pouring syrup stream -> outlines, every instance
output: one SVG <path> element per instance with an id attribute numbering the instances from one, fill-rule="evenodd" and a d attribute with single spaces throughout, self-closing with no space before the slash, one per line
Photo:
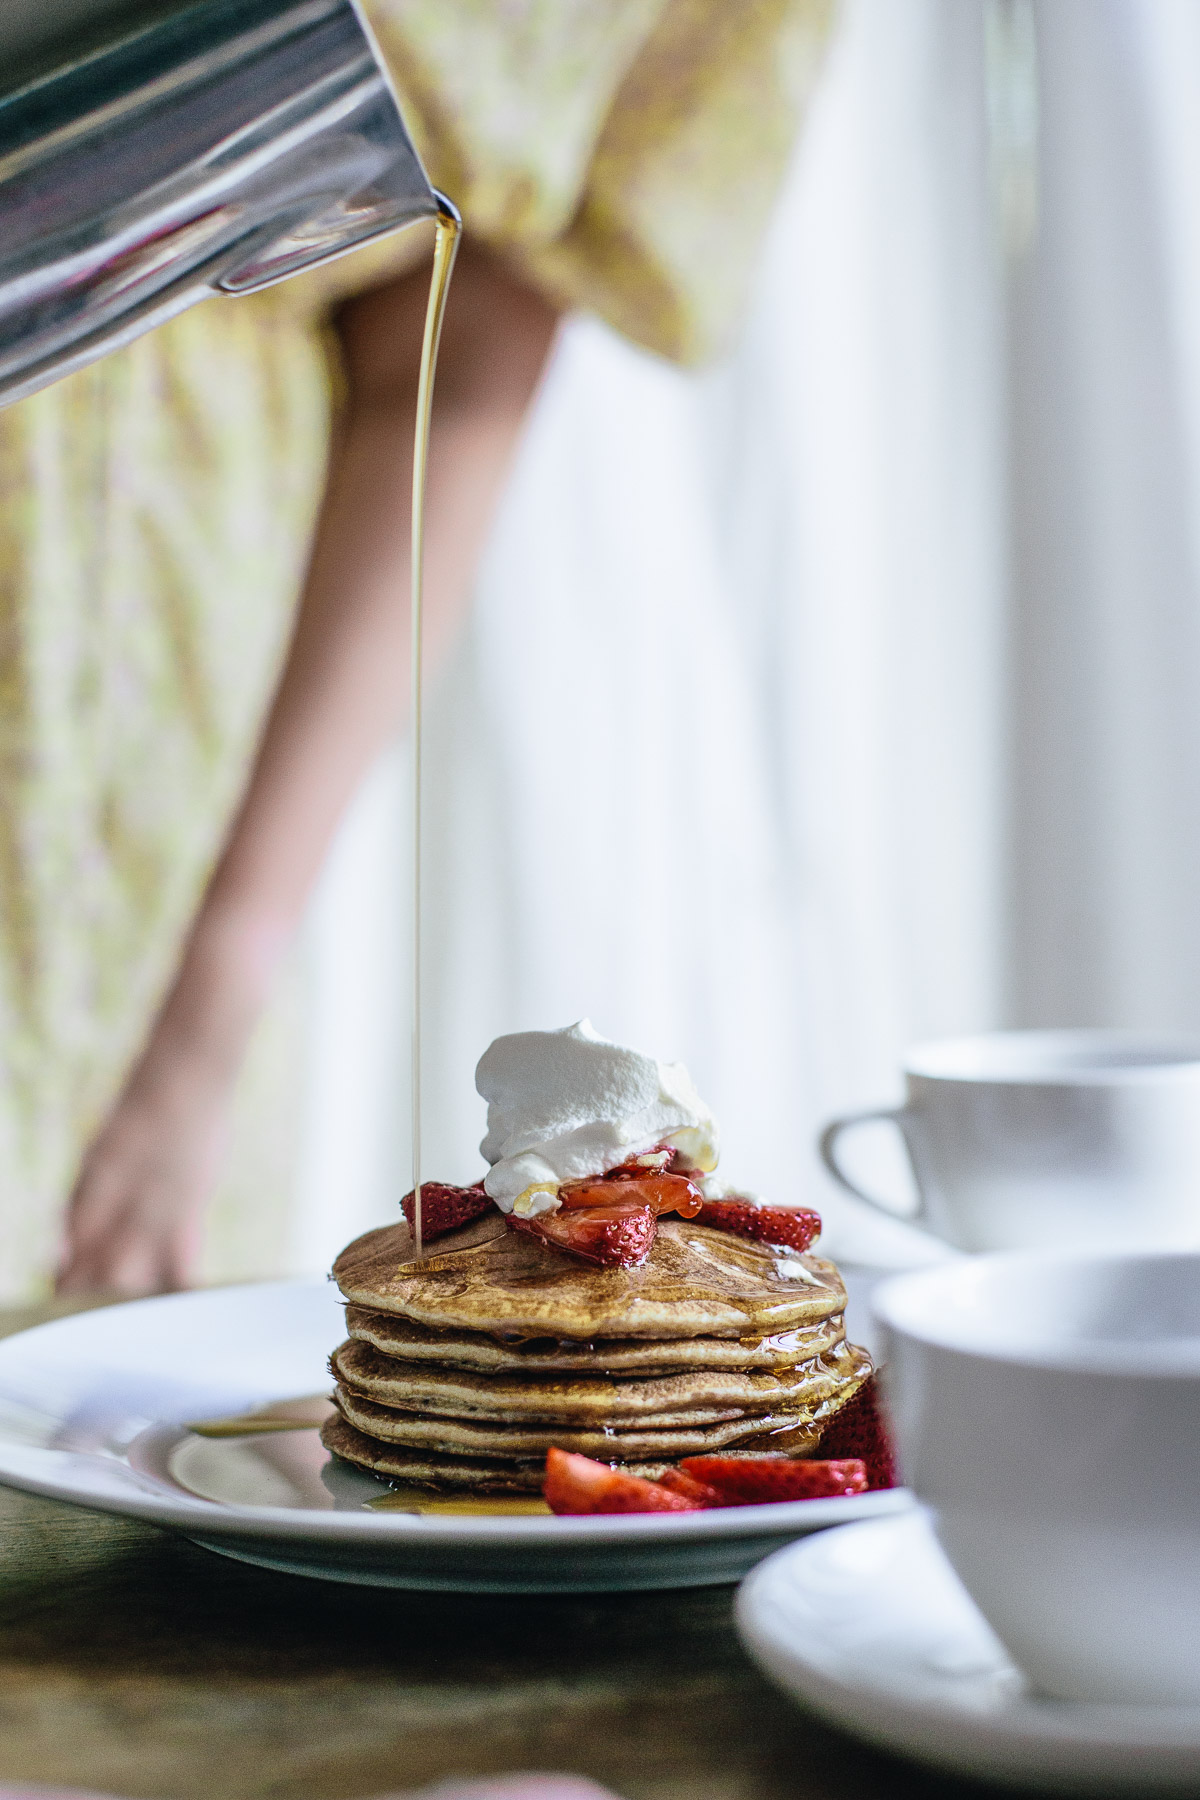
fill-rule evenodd
<path id="1" fill-rule="evenodd" d="M 412 487 L 411 566 L 411 656 L 412 832 L 413 900 L 412 918 L 411 1125 L 414 1248 L 417 1261 L 423 1257 L 421 1161 L 422 1082 L 421 1077 L 422 1001 L 421 978 L 422 756 L 422 689 L 424 522 L 427 468 L 435 373 L 448 288 L 461 233 L 461 217 L 444 195 L 436 194 L 438 208 L 432 273 L 423 340 L 417 400 Z"/>

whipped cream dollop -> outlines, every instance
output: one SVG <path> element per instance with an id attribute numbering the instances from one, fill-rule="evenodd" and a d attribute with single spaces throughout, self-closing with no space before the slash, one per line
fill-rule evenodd
<path id="1" fill-rule="evenodd" d="M 483 1187 L 502 1211 L 530 1217 L 558 1208 L 560 1184 L 600 1174 L 666 1144 L 677 1149 L 689 1168 L 711 1172 L 718 1160 L 717 1125 L 682 1063 L 667 1063 L 600 1037 L 587 1019 L 560 1030 L 516 1033 L 495 1039 L 478 1063 L 475 1086 L 488 1104 L 488 1129 L 480 1149 L 490 1168 Z"/>

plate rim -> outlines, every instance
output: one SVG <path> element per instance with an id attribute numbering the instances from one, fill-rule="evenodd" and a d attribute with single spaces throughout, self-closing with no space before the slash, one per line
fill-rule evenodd
<path id="1" fill-rule="evenodd" d="M 802 1636 L 785 1646 L 758 1616 L 763 1599 L 779 1579 L 783 1568 L 817 1554 L 817 1547 L 804 1539 L 788 1544 L 759 1563 L 746 1575 L 735 1601 L 735 1623 L 741 1643 L 758 1666 L 793 1699 L 812 1706 L 842 1728 L 888 1750 L 942 1769 L 1028 1784 L 1050 1780 L 1078 1791 L 1130 1791 L 1132 1783 L 1157 1780 L 1167 1787 L 1196 1782 L 1196 1756 L 1200 1746 L 1200 1708 L 1061 1701 L 1017 1689 L 993 1710 L 981 1711 L 955 1701 L 950 1681 L 943 1696 L 906 1696 L 898 1685 L 840 1678 L 808 1653 Z M 933 1533 L 927 1509 L 915 1503 L 905 1515 L 848 1521 L 834 1530 L 884 1533 L 920 1527 Z"/>
<path id="2" fill-rule="evenodd" d="M 907 1489 L 899 1488 L 846 1497 L 745 1506 L 690 1513 L 531 1517 L 350 1512 L 227 1505 L 162 1489 L 115 1454 L 12 1444 L 0 1423 L 0 1485 L 88 1509 L 209 1535 L 309 1543 L 377 1546 L 414 1539 L 431 1545 L 546 1548 L 552 1545 L 645 1546 L 809 1533 L 910 1510 L 915 1502 Z M 84 1321 L 181 1306 L 194 1308 L 232 1293 L 248 1298 L 281 1292 L 329 1294 L 329 1278 L 303 1277 L 253 1283 L 226 1284 L 98 1306 L 52 1319 L 0 1339 L 0 1380 L 9 1346 L 80 1329 Z M 123 1469 L 132 1477 L 130 1493 L 89 1492 L 76 1481 L 13 1467 L 6 1453 L 16 1448 L 37 1456 L 87 1457 Z"/>

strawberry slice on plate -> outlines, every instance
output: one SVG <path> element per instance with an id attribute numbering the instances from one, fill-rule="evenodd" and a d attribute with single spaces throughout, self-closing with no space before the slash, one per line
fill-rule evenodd
<path id="1" fill-rule="evenodd" d="M 818 1213 L 809 1209 L 760 1205 L 732 1196 L 724 1199 L 704 1200 L 698 1211 L 698 1223 L 755 1241 L 786 1247 L 802 1252 L 810 1248 L 820 1234 L 822 1221 Z"/>
<path id="2" fill-rule="evenodd" d="M 863 1461 L 856 1459 L 821 1461 L 774 1457 L 752 1458 L 701 1456 L 682 1459 L 681 1467 L 687 1474 L 717 1491 L 721 1505 L 729 1506 L 848 1496 L 867 1492 L 867 1477 Z"/>
<path id="3" fill-rule="evenodd" d="M 427 1242 L 484 1215 L 494 1205 L 480 1183 L 466 1188 L 435 1182 L 423 1182 L 421 1186 L 422 1206 L 422 1238 Z M 414 1192 L 409 1192 L 401 1202 L 402 1210 L 411 1232 L 414 1228 Z"/>
<path id="4" fill-rule="evenodd" d="M 543 1492 L 545 1500 L 555 1514 L 566 1515 L 699 1511 L 702 1504 L 653 1482 L 629 1474 L 581 1455 L 550 1448 L 547 1453 Z"/>
<path id="5" fill-rule="evenodd" d="M 658 1480 L 659 1485 L 696 1502 L 699 1507 L 710 1508 L 725 1504 L 717 1490 L 709 1484 L 698 1480 L 680 1467 L 673 1466 L 668 1468 Z"/>
<path id="6" fill-rule="evenodd" d="M 894 1448 L 880 1407 L 876 1376 L 872 1374 L 856 1391 L 848 1403 L 836 1412 L 824 1426 L 819 1443 L 822 1455 L 834 1458 L 858 1458 L 866 1467 L 868 1489 L 873 1490 L 893 1488 L 899 1485 Z"/>
<path id="7" fill-rule="evenodd" d="M 645 1262 L 657 1232 L 657 1217 L 652 1207 L 636 1196 L 622 1196 L 619 1187 L 608 1187 L 606 1203 L 581 1207 L 565 1205 L 559 1210 L 527 1219 L 508 1214 L 508 1228 L 536 1237 L 560 1250 L 602 1267 L 636 1267 Z"/>

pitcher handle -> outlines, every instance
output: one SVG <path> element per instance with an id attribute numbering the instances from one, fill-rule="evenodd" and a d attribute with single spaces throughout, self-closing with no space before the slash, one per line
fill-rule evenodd
<path id="1" fill-rule="evenodd" d="M 899 1127 L 911 1165 L 911 1152 L 902 1126 L 909 1108 L 903 1106 L 894 1108 L 874 1108 L 836 1117 L 823 1129 L 819 1141 L 819 1152 L 824 1166 L 837 1182 L 853 1196 L 894 1219 L 916 1223 L 924 1212 L 924 1202 L 917 1182 L 918 1203 L 916 1213 L 906 1214 L 898 1212 L 896 1208 L 859 1187 L 845 1172 L 837 1159 L 836 1148 L 839 1140 L 846 1131 L 871 1123 L 890 1122 Z"/>

